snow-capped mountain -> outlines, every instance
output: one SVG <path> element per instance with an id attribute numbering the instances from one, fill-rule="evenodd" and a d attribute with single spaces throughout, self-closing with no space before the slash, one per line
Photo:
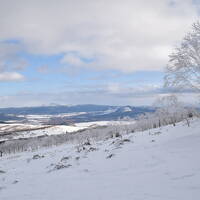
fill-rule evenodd
<path id="1" fill-rule="evenodd" d="M 123 106 L 117 109 L 119 110 L 115 111 L 121 113 L 129 112 L 133 112 L 134 111 L 133 107 L 129 106 Z"/>

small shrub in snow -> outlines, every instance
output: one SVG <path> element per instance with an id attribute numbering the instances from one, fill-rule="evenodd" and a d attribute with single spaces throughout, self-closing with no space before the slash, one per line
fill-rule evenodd
<path id="1" fill-rule="evenodd" d="M 78 161 L 80 158 L 79 156 L 78 156 L 74 159 Z"/>
<path id="2" fill-rule="evenodd" d="M 131 142 L 131 140 L 129 139 L 123 139 L 123 142 Z"/>
<path id="3" fill-rule="evenodd" d="M 149 135 L 160 135 L 162 133 L 159 131 L 152 133 L 149 132 Z"/>
<path id="4" fill-rule="evenodd" d="M 62 164 L 57 164 L 56 166 L 55 164 L 54 170 L 59 170 L 64 168 L 68 168 L 72 166 L 71 164 L 66 165 Z"/>
<path id="5" fill-rule="evenodd" d="M 15 181 L 14 180 L 12 184 L 16 184 L 20 181 L 16 180 Z"/>
<path id="6" fill-rule="evenodd" d="M 92 147 L 90 147 L 88 151 L 89 152 L 93 151 L 97 151 L 99 149 Z"/>
<path id="7" fill-rule="evenodd" d="M 77 146 L 77 152 L 80 153 L 85 150 L 87 149 L 83 146 Z"/>
<path id="8" fill-rule="evenodd" d="M 88 145 L 88 146 L 92 144 L 90 142 L 88 138 L 87 140 L 84 144 L 84 145 Z"/>
<path id="9" fill-rule="evenodd" d="M 32 159 L 37 159 L 44 158 L 44 155 L 35 154 L 37 155 L 33 155 Z"/>
<path id="10" fill-rule="evenodd" d="M 61 162 L 69 160 L 71 157 L 69 156 L 65 156 L 67 157 L 63 157 L 61 160 Z"/>
<path id="11" fill-rule="evenodd" d="M 109 159 L 113 157 L 114 155 L 115 154 L 111 154 L 109 155 L 105 158 Z"/>

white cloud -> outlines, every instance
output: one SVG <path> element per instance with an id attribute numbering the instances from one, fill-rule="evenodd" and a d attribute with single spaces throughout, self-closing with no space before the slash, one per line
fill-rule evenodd
<path id="1" fill-rule="evenodd" d="M 24 76 L 16 72 L 3 72 L 1 73 L 0 74 L 0 82 L 4 82 L 19 81 L 23 81 L 25 79 Z"/>
<path id="2" fill-rule="evenodd" d="M 36 93 L 19 93 L 11 95 L 0 95 L 0 107 L 10 107 L 31 106 L 49 105 L 53 102 L 59 104 L 65 105 L 78 104 L 96 104 L 100 102 L 100 104 L 111 105 L 126 105 L 141 106 L 146 105 L 151 106 L 155 101 L 158 97 L 169 94 L 171 93 L 159 93 L 152 88 L 152 90 L 149 89 L 149 91 L 143 92 L 135 90 L 127 89 L 121 93 L 113 93 L 113 91 L 103 90 L 99 90 L 93 89 L 95 90 L 75 91 L 56 92 Z M 177 95 L 180 100 L 185 103 L 192 104 L 197 106 L 199 102 L 198 101 L 199 94 L 189 92 L 191 93 L 181 93 L 183 94 L 178 93 Z"/>
<path id="3" fill-rule="evenodd" d="M 192 0 L 153 0 L 149 1 L 145 0 L 100 0 L 102 1 L 92 0 L 41 0 L 20 0 L 16 1 L 8 0 L 0 0 L 0 30 L 0 39 L 4 40 L 12 38 L 22 40 L 31 53 L 53 54 L 57 54 L 61 53 L 65 55 L 62 61 L 67 62 L 74 66 L 84 66 L 100 69 L 115 69 L 126 72 L 138 70 L 161 70 L 168 60 L 168 55 L 174 45 L 183 37 L 185 33 L 190 27 L 191 23 L 197 19 L 197 9 Z M 92 58 L 92 62 L 88 64 L 83 63 L 80 57 L 89 59 Z M 68 56 L 70 52 L 76 52 L 79 57 L 72 55 Z"/>
<path id="4" fill-rule="evenodd" d="M 18 55 L 21 50 L 22 50 L 22 46 L 18 44 L 12 43 L 14 44 L 7 42 L 9 43 L 0 41 L 0 74 L 1 72 L 12 71 L 19 71 L 23 70 L 28 66 L 28 62 L 23 58 Z"/>
<path id="5" fill-rule="evenodd" d="M 143 95 L 145 96 L 150 94 L 150 95 L 164 92 L 161 84 L 146 84 L 148 83 L 142 84 L 132 85 L 128 85 L 117 83 L 108 83 L 104 88 L 105 91 L 110 94 L 119 96 L 134 97 Z"/>
<path id="6" fill-rule="evenodd" d="M 84 63 L 78 55 L 71 53 L 67 54 L 66 54 L 61 61 L 61 63 L 65 63 L 70 65 L 73 66 L 78 66 L 76 67 L 83 65 L 84 65 Z"/>

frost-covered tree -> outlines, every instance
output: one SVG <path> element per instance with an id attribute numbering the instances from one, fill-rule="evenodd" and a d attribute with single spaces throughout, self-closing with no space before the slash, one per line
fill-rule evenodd
<path id="1" fill-rule="evenodd" d="M 168 96 L 164 96 L 156 100 L 155 104 L 158 108 L 156 112 L 159 117 L 160 123 L 165 124 L 171 123 L 175 125 L 175 124 L 177 120 L 177 116 L 180 111 L 182 107 L 178 101 L 177 97 L 174 95 L 170 95 Z"/>
<path id="2" fill-rule="evenodd" d="M 192 29 L 183 39 L 179 47 L 175 48 L 173 52 L 169 56 L 169 62 L 166 68 L 165 85 L 167 87 L 173 87 L 181 89 L 191 89 L 191 88 L 199 92 L 200 92 L 200 22 L 198 21 L 192 25 Z"/>
<path id="3" fill-rule="evenodd" d="M 194 115 L 194 112 L 189 108 L 185 107 L 183 103 L 178 101 L 178 100 L 177 96 L 173 95 L 167 95 L 169 96 L 164 96 L 156 100 L 155 105 L 158 107 L 155 114 L 158 116 L 159 122 L 159 126 L 162 125 L 172 124 L 175 126 L 177 122 L 184 120 L 186 120 L 189 127 L 189 121 L 190 115 Z"/>

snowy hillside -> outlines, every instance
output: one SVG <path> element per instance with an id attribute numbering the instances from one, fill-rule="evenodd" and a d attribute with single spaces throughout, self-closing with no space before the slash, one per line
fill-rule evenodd
<path id="1" fill-rule="evenodd" d="M 191 199 L 198 200 L 200 197 L 200 160 L 199 156 L 200 148 L 200 120 L 194 120 L 189 128 L 183 121 L 174 127 L 172 125 L 148 131 L 132 133 L 128 135 L 99 142 L 92 141 L 77 145 L 64 145 L 47 149 L 42 149 L 35 152 L 27 152 L 0 157 L 0 199 L 5 200 L 9 200 L 13 199 L 18 200 L 85 200 L 101 200 L 105 199 L 112 200 L 177 200 L 186 200 Z"/>
<path id="2" fill-rule="evenodd" d="M 126 125 L 133 124 L 136 122 L 132 121 L 93 121 L 95 122 L 76 123 L 70 126 L 71 125 L 41 125 L 19 124 L 15 123 L 13 124 L 9 124 L 3 123 L 5 124 L 0 124 L 0 142 L 3 141 L 11 140 L 15 139 L 30 138 L 41 136 L 59 135 L 63 134 L 70 133 L 82 130 L 90 129 L 91 128 L 107 126 L 114 125 Z"/>

